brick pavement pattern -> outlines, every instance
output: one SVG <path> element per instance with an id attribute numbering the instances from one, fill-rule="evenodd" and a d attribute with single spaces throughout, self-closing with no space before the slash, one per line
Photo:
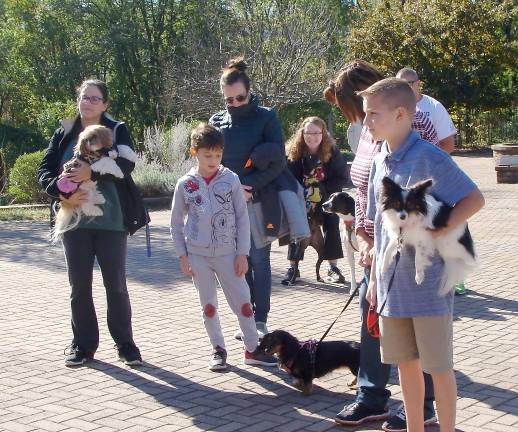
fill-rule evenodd
<path id="1" fill-rule="evenodd" d="M 338 371 L 316 382 L 314 394 L 306 398 L 291 387 L 285 372 L 242 365 L 243 349 L 240 343 L 232 338 L 237 322 L 220 294 L 221 316 L 231 367 L 227 373 L 208 372 L 207 363 L 211 349 L 204 331 L 196 293 L 189 280 L 180 274 L 178 262 L 173 256 L 168 230 L 168 211 L 152 213 L 152 258 L 147 258 L 143 231 L 129 240 L 128 284 L 132 301 L 135 339 L 143 354 L 145 365 L 134 369 L 125 366 L 117 360 L 106 325 L 105 295 L 99 270 L 94 271 L 94 294 L 100 324 L 101 340 L 95 361 L 75 370 L 64 367 L 62 351 L 71 339 L 68 280 L 61 247 L 50 247 L 47 241 L 48 227 L 44 222 L 13 222 L 0 224 L 0 430 L 5 431 L 207 431 L 230 432 L 345 430 L 333 422 L 333 416 L 354 399 L 354 392 L 345 386 L 351 377 L 347 371 Z M 455 159 L 475 180 L 485 195 L 487 205 L 470 223 L 481 260 L 480 269 L 467 280 L 468 294 L 455 300 L 455 366 L 459 388 L 458 431 L 518 431 L 518 377 L 517 371 L 518 304 L 516 293 L 518 282 L 517 250 L 518 185 L 497 185 L 492 159 L 486 156 L 463 156 Z M 340 310 L 346 298 L 347 288 L 315 282 L 313 270 L 314 254 L 310 251 L 301 268 L 302 282 L 292 288 L 279 284 L 286 265 L 286 248 L 273 247 L 272 258 L 274 287 L 269 327 L 286 329 L 300 338 L 319 337 Z M 356 299 L 327 339 L 359 340 L 358 306 Z M 392 409 L 400 403 L 401 395 L 394 370 L 390 385 Z M 379 422 L 357 429 L 365 431 L 381 430 Z M 345 260 L 339 264 L 348 276 Z"/>

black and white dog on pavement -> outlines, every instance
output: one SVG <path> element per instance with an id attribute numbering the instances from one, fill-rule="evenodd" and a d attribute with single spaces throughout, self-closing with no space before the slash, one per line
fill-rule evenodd
<path id="1" fill-rule="evenodd" d="M 340 191 L 332 194 L 327 201 L 322 204 L 322 208 L 324 212 L 336 214 L 340 219 L 342 223 L 342 228 L 341 230 L 343 234 L 342 239 L 348 262 L 350 268 L 351 280 L 350 289 L 352 293 L 356 288 L 355 263 L 354 252 L 358 250 L 358 246 L 355 233 L 355 203 L 354 198 L 350 196 L 346 191 Z"/>

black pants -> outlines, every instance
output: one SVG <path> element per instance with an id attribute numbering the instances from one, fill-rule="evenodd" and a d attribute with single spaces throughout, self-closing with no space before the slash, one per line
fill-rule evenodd
<path id="1" fill-rule="evenodd" d="M 102 275 L 107 297 L 107 320 L 110 333 L 116 344 L 122 344 L 128 342 L 133 342 L 131 319 L 131 306 L 126 284 L 126 269 L 127 233 L 115 231 L 78 229 L 64 233 L 63 241 L 71 291 L 71 318 L 73 334 L 73 343 L 78 344 L 88 353 L 92 355 L 97 349 L 99 341 L 99 329 L 92 294 L 92 285 L 94 260 L 97 256 L 97 259 Z"/>
<path id="2" fill-rule="evenodd" d="M 322 226 L 324 243 L 323 259 L 328 260 L 333 260 L 343 258 L 343 252 L 339 226 L 339 218 L 336 214 L 323 213 L 323 222 Z M 302 250 L 297 243 L 290 243 L 288 249 L 288 260 L 293 261 L 299 261 L 304 259 L 304 250 Z"/>

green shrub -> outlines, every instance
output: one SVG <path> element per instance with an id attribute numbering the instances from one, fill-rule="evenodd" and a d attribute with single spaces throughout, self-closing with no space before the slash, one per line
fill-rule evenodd
<path id="1" fill-rule="evenodd" d="M 5 163 L 8 168 L 12 167 L 17 157 L 23 154 L 36 151 L 45 147 L 46 145 L 45 139 L 35 131 L 25 128 L 20 128 L 14 127 L 6 123 L 0 123 L 0 149 L 3 153 Z"/>
<path id="2" fill-rule="evenodd" d="M 144 133 L 143 150 L 143 157 L 138 159 L 132 175 L 135 182 L 139 187 L 143 196 L 147 197 L 172 195 L 175 186 L 178 179 L 189 171 L 195 164 L 194 158 L 188 156 L 189 140 L 191 125 L 183 119 L 179 119 L 170 127 L 159 125 L 146 128 Z"/>
<path id="3" fill-rule="evenodd" d="M 47 196 L 41 189 L 36 177 L 38 168 L 45 154 L 45 150 L 24 154 L 17 158 L 13 167 L 10 171 L 9 180 L 8 192 L 14 199 L 16 203 L 43 203 L 48 200 Z"/>
<path id="4" fill-rule="evenodd" d="M 167 170 L 155 162 L 148 163 L 139 158 L 132 174 L 133 179 L 139 188 L 143 197 L 171 196 L 178 179 L 182 174 L 177 174 Z"/>

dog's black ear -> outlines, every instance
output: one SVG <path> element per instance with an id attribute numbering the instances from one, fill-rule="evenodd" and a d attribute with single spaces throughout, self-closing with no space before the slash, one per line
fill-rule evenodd
<path id="1" fill-rule="evenodd" d="M 383 192 L 384 195 L 394 195 L 394 193 L 400 194 L 401 188 L 396 182 L 389 178 L 389 177 L 385 176 L 382 180 Z"/>
<path id="2" fill-rule="evenodd" d="M 417 194 L 422 195 L 424 195 L 427 191 L 433 184 L 433 180 L 434 179 L 431 178 L 418 182 L 411 187 L 410 189 Z"/>

